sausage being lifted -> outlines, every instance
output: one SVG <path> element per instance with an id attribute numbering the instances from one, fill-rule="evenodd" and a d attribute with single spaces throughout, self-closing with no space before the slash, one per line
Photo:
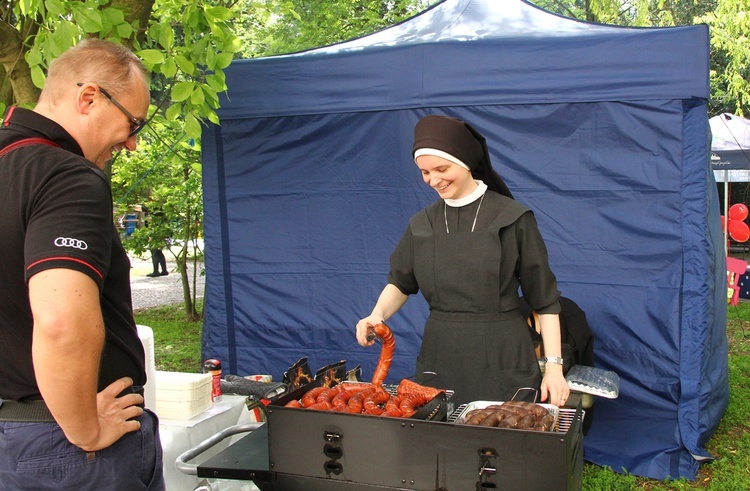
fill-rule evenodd
<path id="1" fill-rule="evenodd" d="M 381 339 L 382 343 L 381 351 L 379 360 L 372 377 L 372 384 L 376 386 L 381 386 L 387 377 L 391 364 L 395 347 L 395 339 L 392 332 L 388 326 L 382 323 L 373 326 L 373 332 Z"/>

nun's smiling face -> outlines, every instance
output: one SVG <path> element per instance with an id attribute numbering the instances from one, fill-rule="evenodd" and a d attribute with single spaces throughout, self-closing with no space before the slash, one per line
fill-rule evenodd
<path id="1" fill-rule="evenodd" d="M 469 170 L 441 157 L 430 155 L 422 155 L 416 158 L 416 163 L 421 172 L 424 182 L 431 187 L 436 190 L 439 195 L 443 199 L 459 199 L 464 197 L 471 193 L 477 186 Z"/>

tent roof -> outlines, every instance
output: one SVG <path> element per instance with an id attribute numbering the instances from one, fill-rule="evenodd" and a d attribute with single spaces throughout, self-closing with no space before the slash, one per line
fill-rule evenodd
<path id="1" fill-rule="evenodd" d="M 712 151 L 744 150 L 750 150 L 750 120 L 728 113 L 724 113 L 709 119 L 709 122 L 712 134 L 712 143 L 711 147 Z"/>
<path id="2" fill-rule="evenodd" d="M 557 36 L 586 36 L 592 33 L 609 31 L 613 27 L 583 22 L 555 15 L 542 10 L 531 4 L 520 1 L 505 2 L 501 9 L 497 7 L 497 1 L 493 2 L 472 0 L 460 0 L 438 3 L 426 11 L 401 23 L 360 38 L 309 51 L 317 54 L 337 52 L 356 49 L 447 41 L 473 41 L 490 38 L 549 37 L 552 32 Z"/>
<path id="3" fill-rule="evenodd" d="M 485 102 L 489 93 L 497 104 L 556 103 L 631 100 L 709 98 L 707 26 L 659 28 L 622 28 L 586 23 L 560 17 L 518 0 L 447 0 L 400 24 L 351 41 L 294 54 L 237 61 L 226 72 L 229 91 L 219 110 L 222 119 L 407 109 L 417 107 L 467 106 Z M 472 42 L 472 51 L 464 50 L 467 40 Z M 445 70 L 447 66 L 461 66 L 460 70 Z"/>
<path id="4" fill-rule="evenodd" d="M 727 169 L 727 173 L 725 176 L 723 170 L 715 170 L 713 171 L 714 175 L 715 182 L 750 182 L 750 169 Z"/>
<path id="5" fill-rule="evenodd" d="M 727 113 L 724 113 L 711 118 L 709 122 L 712 135 L 711 145 L 713 168 L 717 170 L 731 170 L 750 169 L 750 120 Z"/>

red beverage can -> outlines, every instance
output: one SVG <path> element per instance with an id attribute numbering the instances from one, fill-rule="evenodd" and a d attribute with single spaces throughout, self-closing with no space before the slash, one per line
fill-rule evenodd
<path id="1" fill-rule="evenodd" d="M 209 359 L 204 362 L 203 367 L 204 373 L 210 373 L 212 376 L 212 383 L 211 398 L 213 402 L 220 401 L 222 397 L 221 382 L 221 378 L 222 370 L 220 361 L 216 359 Z"/>

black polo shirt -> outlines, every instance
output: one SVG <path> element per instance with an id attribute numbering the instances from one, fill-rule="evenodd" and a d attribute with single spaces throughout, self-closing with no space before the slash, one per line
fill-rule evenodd
<path id="1" fill-rule="evenodd" d="M 33 275 L 46 269 L 65 268 L 80 271 L 93 279 L 100 288 L 100 301 L 106 334 L 99 375 L 99 391 L 122 376 L 130 376 L 136 385 L 146 384 L 144 353 L 133 318 L 129 277 L 130 263 L 113 222 L 113 209 L 110 185 L 105 174 L 85 158 L 79 144 L 58 124 L 34 112 L 18 108 L 9 108 L 0 131 L 0 150 L 15 142 L 28 138 L 43 138 L 58 145 L 33 144 L 17 148 L 0 157 L 0 323 L 0 398 L 10 400 L 41 399 L 34 375 L 31 356 L 32 331 L 33 321 L 28 298 L 27 281 Z"/>

